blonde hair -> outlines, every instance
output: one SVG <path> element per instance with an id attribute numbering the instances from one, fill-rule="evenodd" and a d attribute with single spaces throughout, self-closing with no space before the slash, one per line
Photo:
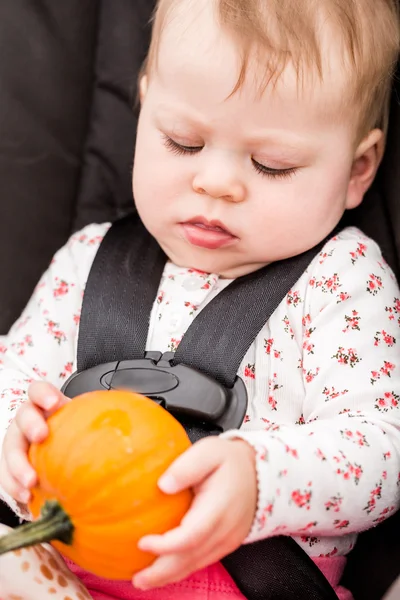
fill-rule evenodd
<path id="1" fill-rule="evenodd" d="M 238 42 L 242 55 L 242 64 L 237 83 L 232 94 L 240 88 L 244 81 L 251 52 L 256 49 L 258 58 L 266 57 L 262 88 L 278 80 L 288 62 L 293 64 L 299 81 L 303 81 L 306 74 L 314 71 L 323 80 L 323 55 L 319 33 L 322 15 L 339 33 L 343 47 L 343 60 L 348 73 L 349 84 L 346 88 L 346 102 L 348 106 L 357 107 L 359 120 L 357 134 L 360 139 L 376 126 L 386 133 L 388 120 L 391 86 L 400 46 L 398 0 L 214 0 L 218 18 L 222 27 L 231 33 Z M 149 72 L 157 62 L 159 42 L 167 15 L 177 3 L 185 0 L 159 0 L 155 11 L 151 44 L 143 72 Z"/>

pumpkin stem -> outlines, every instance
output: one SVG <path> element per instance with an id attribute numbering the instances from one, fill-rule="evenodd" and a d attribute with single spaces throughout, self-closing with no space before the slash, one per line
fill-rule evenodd
<path id="1" fill-rule="evenodd" d="M 46 501 L 41 511 L 41 517 L 36 521 L 24 524 L 18 527 L 8 534 L 0 538 L 0 555 L 13 550 L 41 543 L 49 542 L 53 540 L 58 540 L 66 544 L 70 545 L 72 542 L 74 527 L 69 517 L 60 505 L 55 499 L 50 501 Z"/>

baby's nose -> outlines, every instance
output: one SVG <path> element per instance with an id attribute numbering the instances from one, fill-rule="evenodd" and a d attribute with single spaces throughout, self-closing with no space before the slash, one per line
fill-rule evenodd
<path id="1" fill-rule="evenodd" d="M 222 160 L 208 160 L 206 164 L 198 171 L 193 180 L 193 188 L 196 193 L 207 195 L 212 198 L 224 200 L 237 203 L 242 202 L 246 199 L 246 187 L 243 176 L 239 167 L 237 166 L 236 161 Z"/>

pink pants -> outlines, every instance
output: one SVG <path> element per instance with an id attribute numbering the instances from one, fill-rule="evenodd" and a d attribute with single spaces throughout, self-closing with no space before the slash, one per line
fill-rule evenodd
<path id="1" fill-rule="evenodd" d="M 238 589 L 229 575 L 219 562 L 214 565 L 198 572 L 181 582 L 158 589 L 145 592 L 134 589 L 130 582 L 120 581 L 113 581 L 99 578 L 81 569 L 67 559 L 68 566 L 79 578 L 87 588 L 94 600 L 237 600 L 246 600 Z M 344 569 L 346 561 L 346 557 L 334 557 L 332 558 L 319 558 L 313 559 L 333 587 L 340 600 L 353 600 L 351 593 L 339 585 Z"/>

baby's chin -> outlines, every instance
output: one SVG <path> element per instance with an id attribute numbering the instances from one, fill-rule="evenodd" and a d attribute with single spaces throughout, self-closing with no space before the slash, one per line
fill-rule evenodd
<path id="1" fill-rule="evenodd" d="M 159 242 L 170 261 L 179 267 L 191 269 L 210 274 L 215 274 L 224 279 L 233 279 L 253 272 L 269 263 L 252 263 L 241 260 L 227 249 L 222 249 L 212 250 L 196 248 L 185 242 L 178 247 L 169 247 Z"/>

